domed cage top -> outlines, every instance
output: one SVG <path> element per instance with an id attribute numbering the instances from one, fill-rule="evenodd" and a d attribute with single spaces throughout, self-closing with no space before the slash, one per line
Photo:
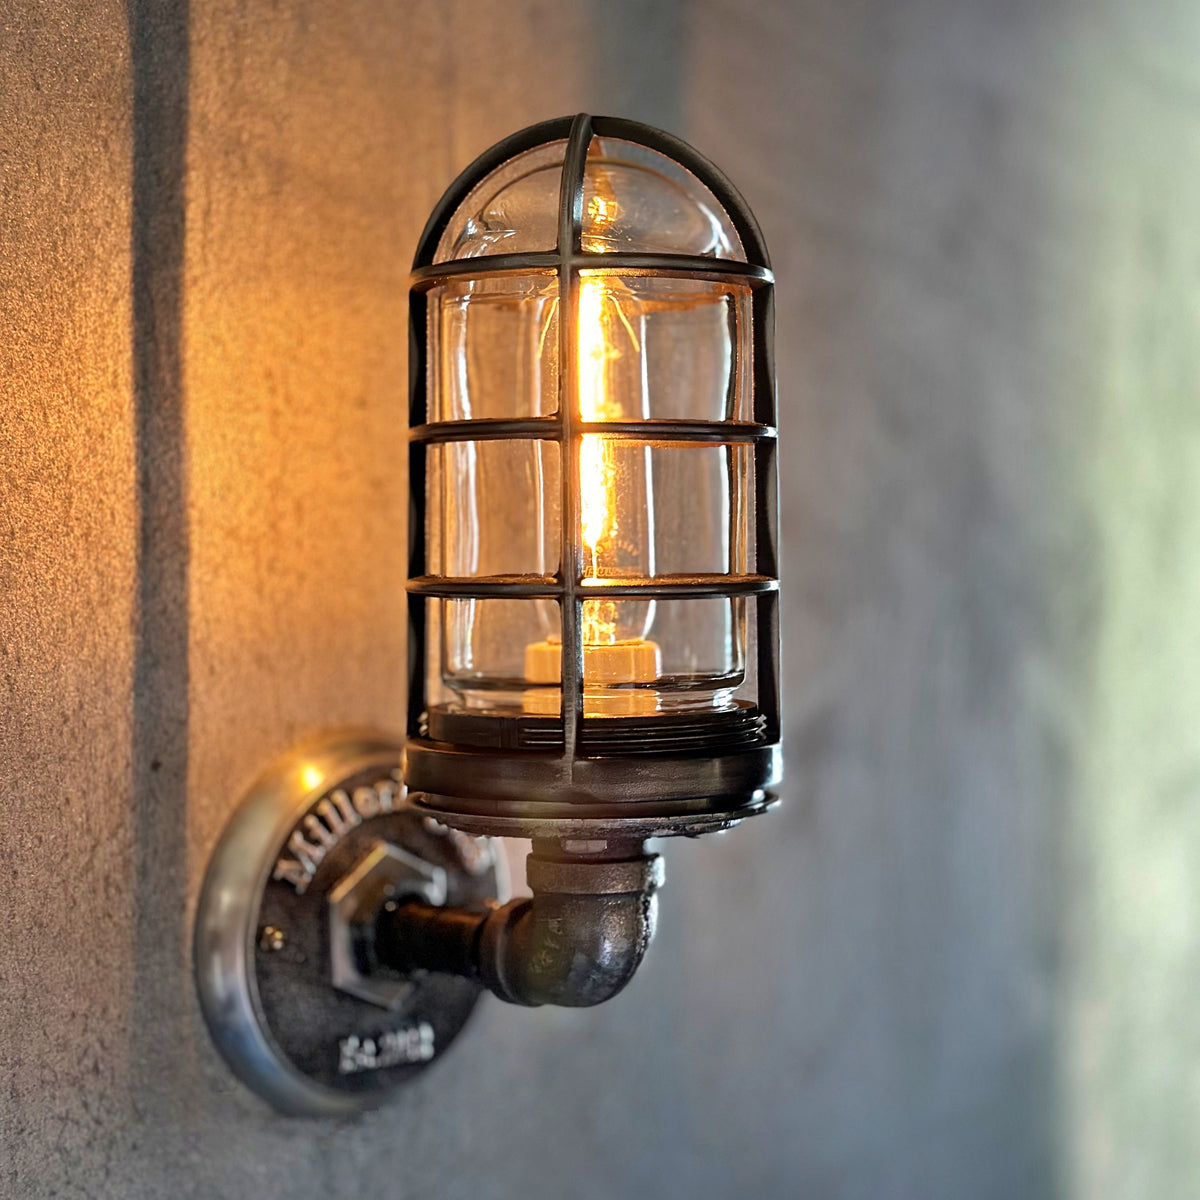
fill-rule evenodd
<path id="1" fill-rule="evenodd" d="M 415 258 L 410 297 L 410 440 L 408 786 L 438 818 L 477 832 L 540 834 L 575 826 L 661 833 L 697 831 L 764 804 L 779 769 L 776 450 L 772 275 L 761 233 L 745 202 L 719 171 L 679 139 L 631 121 L 582 115 L 530 127 L 485 152 L 451 185 L 424 229 Z"/>

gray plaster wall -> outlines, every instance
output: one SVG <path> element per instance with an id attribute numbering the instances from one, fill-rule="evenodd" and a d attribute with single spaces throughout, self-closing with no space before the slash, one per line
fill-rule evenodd
<path id="1" fill-rule="evenodd" d="M 1004 3 L 983 0 L 544 3 L 538 0 L 51 3 L 2 0 L 0 26 L 0 1195 L 15 1197 L 667 1197 L 1186 1197 L 1200 1175 L 1197 1005 L 1200 701 L 1200 16 L 1188 0 Z M 235 1084 L 206 1040 L 188 975 L 190 919 L 206 859 L 240 792 L 275 753 L 331 724 L 402 725 L 405 273 L 423 218 L 446 184 L 477 152 L 523 124 L 583 108 L 637 117 L 684 135 L 724 167 L 760 214 L 778 269 L 788 775 L 782 812 L 722 837 L 671 847 L 658 944 L 629 992 L 597 1012 L 518 1011 L 487 1003 L 454 1053 L 383 1111 L 346 1123 L 286 1121 Z"/>

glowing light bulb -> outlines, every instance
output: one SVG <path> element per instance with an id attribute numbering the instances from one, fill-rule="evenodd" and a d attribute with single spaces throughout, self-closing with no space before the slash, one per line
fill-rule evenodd
<path id="1" fill-rule="evenodd" d="M 653 575 L 654 565 L 650 452 L 647 446 L 595 433 L 584 433 L 579 444 L 579 516 L 583 556 L 582 587 L 613 577 Z M 579 416 L 585 424 L 648 417 L 638 302 L 618 277 L 584 274 L 579 283 L 576 356 Z M 583 602 L 581 635 L 584 655 L 584 715 L 640 716 L 657 710 L 657 693 L 643 685 L 654 682 L 661 672 L 659 647 L 646 637 L 654 613 L 654 601 L 596 599 Z M 526 647 L 526 678 L 532 683 L 557 683 L 560 679 L 561 642 L 554 638 Z M 618 215 L 615 199 L 597 192 L 586 207 L 590 235 L 584 237 L 584 250 L 599 252 L 605 248 L 603 233 Z M 526 711 L 556 711 L 557 699 L 532 690 L 525 700 Z"/>
<path id="2" fill-rule="evenodd" d="M 584 434 L 580 446 L 580 514 L 584 580 L 653 572 L 653 535 L 650 526 L 651 481 L 648 449 L 595 434 Z M 640 360 L 641 341 L 622 305 L 628 303 L 626 287 L 618 280 L 585 275 L 580 284 L 578 328 L 578 382 L 580 413 L 583 422 L 593 423 L 645 415 L 640 388 L 635 397 L 629 397 L 626 357 Z M 589 599 L 583 606 L 583 641 L 590 645 L 605 645 L 646 635 L 652 611 L 652 605 Z"/>

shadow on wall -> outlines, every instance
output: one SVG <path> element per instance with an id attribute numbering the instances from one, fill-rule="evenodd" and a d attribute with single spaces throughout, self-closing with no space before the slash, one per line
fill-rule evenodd
<path id="1" fill-rule="evenodd" d="M 183 337 L 189 66 L 189 0 L 155 4 L 132 0 L 127 12 L 133 87 L 131 259 L 133 373 L 138 497 L 137 589 L 131 763 L 131 814 L 135 860 L 134 988 L 129 1061 L 132 1065 L 131 1094 L 152 1108 L 155 1096 L 174 1089 L 186 1060 L 172 1031 L 188 1027 L 186 991 L 179 986 L 179 970 L 187 956 L 186 895 L 189 658 L 188 653 L 188 571 L 189 547 Z"/>

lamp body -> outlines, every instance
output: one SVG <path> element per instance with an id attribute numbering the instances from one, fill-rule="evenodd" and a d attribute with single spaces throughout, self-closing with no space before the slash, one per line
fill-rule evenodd
<path id="1" fill-rule="evenodd" d="M 406 779 L 419 804 L 463 829 L 544 837 L 567 832 L 687 833 L 729 823 L 762 805 L 778 775 L 779 729 L 772 275 L 760 232 L 743 200 L 713 166 L 676 139 L 632 122 L 583 116 L 534 126 L 488 151 L 451 186 L 424 231 L 414 265 L 411 300 L 409 703 Z"/>
<path id="2" fill-rule="evenodd" d="M 201 1006 L 217 1047 L 244 1081 L 285 1112 L 339 1116 L 363 1109 L 424 1069 L 456 1038 L 483 988 L 515 1004 L 593 1005 L 614 997 L 637 971 L 652 937 L 663 863 L 644 846 L 649 837 L 720 830 L 769 807 L 779 771 L 779 719 L 772 276 L 760 232 L 745 204 L 717 170 L 681 142 L 633 122 L 580 116 L 530 128 L 488 151 L 453 184 L 431 217 L 418 248 L 411 286 L 408 735 L 403 745 L 373 732 L 342 731 L 279 761 L 246 796 L 212 857 L 196 914 L 195 963 Z M 490 834 L 533 838 L 526 875 L 533 894 L 504 904 L 504 877 Z"/>

